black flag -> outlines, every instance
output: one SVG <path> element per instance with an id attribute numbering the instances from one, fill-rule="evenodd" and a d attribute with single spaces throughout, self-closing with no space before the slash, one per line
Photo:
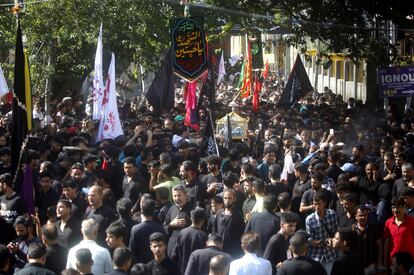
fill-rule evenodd
<path id="1" fill-rule="evenodd" d="M 174 97 L 175 81 L 175 77 L 173 73 L 172 58 L 172 52 L 170 47 L 165 58 L 161 65 L 160 69 L 156 75 L 146 95 L 148 101 L 155 109 L 160 110 L 171 110 L 174 106 Z"/>
<path id="2" fill-rule="evenodd" d="M 15 177 L 21 165 L 24 161 L 23 159 L 28 139 L 28 131 L 30 131 L 32 126 L 31 88 L 30 83 L 29 68 L 28 59 L 23 49 L 22 34 L 19 20 L 18 22 L 16 40 L 15 60 L 14 77 L 14 85 L 12 111 L 12 117 L 11 150 L 12 154 L 11 159 L 11 165 L 12 173 Z"/>
<path id="3" fill-rule="evenodd" d="M 277 105 L 279 107 L 290 107 L 300 99 L 307 95 L 309 93 L 313 91 L 313 88 L 311 84 L 303 64 L 300 58 L 299 54 L 298 54 L 295 62 L 293 67 L 291 71 L 286 85 L 282 93 L 279 101 Z"/>
<path id="4" fill-rule="evenodd" d="M 204 135 L 206 138 L 205 145 L 203 151 L 204 155 L 219 155 L 218 146 L 215 138 L 214 131 L 214 125 L 210 111 L 208 109 L 208 116 L 207 123 L 205 127 Z"/>

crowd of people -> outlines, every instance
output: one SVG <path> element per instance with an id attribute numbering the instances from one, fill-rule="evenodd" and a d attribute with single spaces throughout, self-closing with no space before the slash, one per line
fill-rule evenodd
<path id="1" fill-rule="evenodd" d="M 310 274 L 411 274 L 414 256 L 414 112 L 411 108 L 402 113 L 392 106 L 387 110 L 377 109 L 352 98 L 345 102 L 328 89 L 318 96 L 305 98 L 289 108 L 277 108 L 272 91 L 274 82 L 271 77 L 264 90 L 259 113 L 254 113 L 249 105 L 242 101 L 232 110 L 249 120 L 249 131 L 246 139 L 229 141 L 217 136 L 219 153 L 206 155 L 204 134 L 209 110 L 217 118 L 231 111 L 228 102 L 234 98 L 225 93 L 218 95 L 214 110 L 200 109 L 199 116 L 201 129 L 197 131 L 184 125 L 184 106 L 180 103 L 171 111 L 159 112 L 135 100 L 119 105 L 124 135 L 112 140 L 95 141 L 97 126 L 84 112 L 85 106 L 72 98 L 66 97 L 57 104 L 51 114 L 52 121 L 46 121 L 39 99 L 35 108 L 33 126 L 28 144 L 27 161 L 24 168 L 29 168 L 34 194 L 31 200 L 21 195 L 22 184 L 13 177 L 11 169 L 11 126 L 10 106 L 3 104 L 0 134 L 0 217 L 0 274 L 150 274 L 154 275 L 253 274 L 305 275 Z"/>

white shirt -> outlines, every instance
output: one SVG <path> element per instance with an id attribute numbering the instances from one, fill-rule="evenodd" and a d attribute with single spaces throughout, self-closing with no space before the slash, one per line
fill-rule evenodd
<path id="1" fill-rule="evenodd" d="M 87 248 L 91 251 L 93 261 L 92 270 L 92 274 L 103 274 L 108 273 L 112 271 L 112 266 L 110 253 L 107 249 L 96 244 L 96 242 L 92 240 L 82 240 L 79 244 L 75 246 L 70 249 L 68 254 L 66 268 L 72 268 L 76 269 L 76 253 L 79 249 L 83 248 Z"/>
<path id="2" fill-rule="evenodd" d="M 272 275 L 272 269 L 271 265 L 269 261 L 259 257 L 252 253 L 246 253 L 242 258 L 235 260 L 231 262 L 229 271 L 229 275 Z"/>

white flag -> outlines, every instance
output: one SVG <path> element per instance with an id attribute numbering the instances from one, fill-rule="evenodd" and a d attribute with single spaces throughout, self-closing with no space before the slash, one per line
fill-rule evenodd
<path id="1" fill-rule="evenodd" d="M 102 34 L 102 23 L 101 23 L 99 36 L 98 38 L 96 54 L 95 59 L 94 73 L 93 86 L 92 94 L 93 102 L 93 115 L 92 113 L 93 120 L 100 120 L 102 115 L 102 110 L 101 106 L 102 106 L 103 91 L 104 91 L 102 62 L 103 58 Z"/>
<path id="2" fill-rule="evenodd" d="M 226 73 L 225 71 L 224 60 L 224 51 L 222 51 L 222 53 L 219 65 L 218 72 L 217 85 L 220 84 L 221 81 Z"/>
<path id="3" fill-rule="evenodd" d="M 123 134 L 117 106 L 116 94 L 115 79 L 115 55 L 116 54 L 112 53 L 112 57 L 109 69 L 105 87 L 102 100 L 102 107 L 103 113 L 100 122 L 97 138 L 97 142 L 98 142 L 104 139 L 114 139 L 119 136 Z"/>
<path id="4" fill-rule="evenodd" d="M 9 89 L 7 85 L 7 83 L 4 76 L 1 66 L 0 67 L 0 97 L 2 97 L 8 93 L 9 93 Z"/>

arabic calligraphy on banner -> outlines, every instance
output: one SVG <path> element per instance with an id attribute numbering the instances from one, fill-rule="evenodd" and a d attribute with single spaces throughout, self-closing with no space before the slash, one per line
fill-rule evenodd
<path id="1" fill-rule="evenodd" d="M 188 81 L 195 81 L 207 68 L 207 49 L 204 31 L 201 25 L 193 18 L 182 18 L 177 20 L 172 30 L 173 61 L 174 73 Z"/>

